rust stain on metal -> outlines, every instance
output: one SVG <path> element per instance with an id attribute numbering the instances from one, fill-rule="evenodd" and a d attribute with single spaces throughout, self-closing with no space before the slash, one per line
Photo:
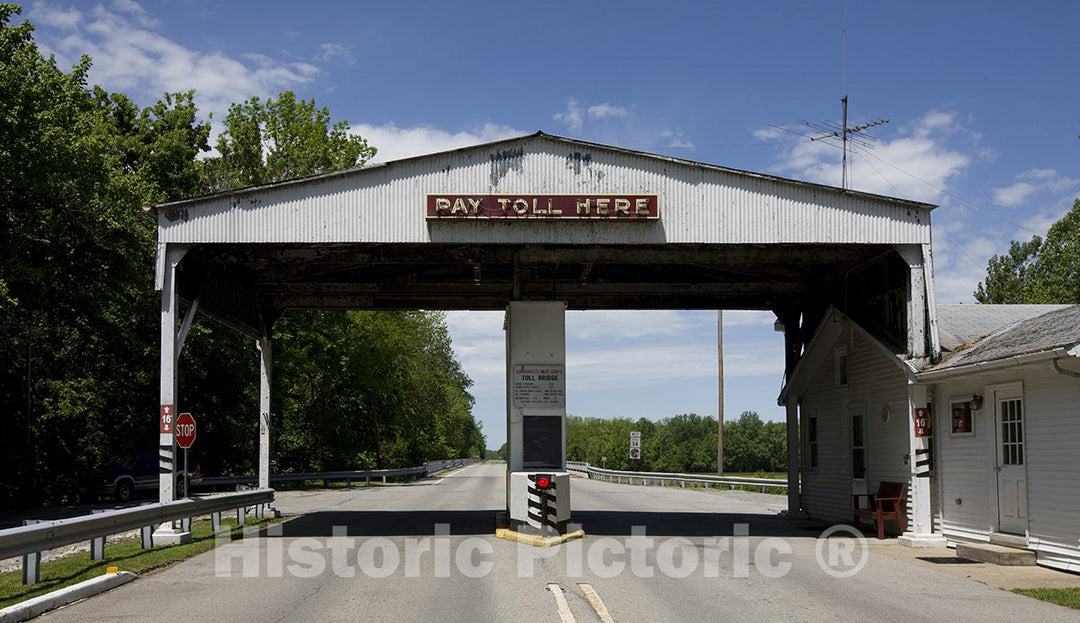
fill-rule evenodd
<path id="1" fill-rule="evenodd" d="M 520 172 L 523 170 L 524 152 L 524 148 L 513 149 L 498 151 L 490 155 L 491 167 L 491 185 L 496 188 L 499 183 L 508 172 L 512 170 Z"/>

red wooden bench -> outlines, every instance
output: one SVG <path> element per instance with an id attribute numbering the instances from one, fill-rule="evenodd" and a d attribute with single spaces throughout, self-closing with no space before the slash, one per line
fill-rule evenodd
<path id="1" fill-rule="evenodd" d="M 906 530 L 905 526 L 907 483 L 889 482 L 882 481 L 879 485 L 878 494 L 852 494 L 853 512 L 853 519 L 855 527 L 859 527 L 863 519 L 870 519 L 876 523 L 878 539 L 884 539 L 884 525 L 886 520 L 891 519 L 896 521 L 901 534 Z M 860 498 L 868 498 L 868 508 L 860 508 Z"/>

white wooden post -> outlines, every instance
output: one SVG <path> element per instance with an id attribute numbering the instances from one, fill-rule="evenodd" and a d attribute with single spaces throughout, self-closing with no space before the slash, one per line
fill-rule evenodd
<path id="1" fill-rule="evenodd" d="M 789 396 L 788 401 L 785 405 L 786 413 L 787 460 L 788 464 L 787 474 L 788 486 L 787 492 L 788 504 L 788 518 L 802 518 L 801 500 L 799 484 L 800 480 L 799 451 L 799 437 L 798 404 L 795 396 Z"/>
<path id="2" fill-rule="evenodd" d="M 269 488 L 270 462 L 270 420 L 272 369 L 272 338 L 268 335 L 257 340 L 256 345 L 260 353 L 260 402 L 259 435 L 258 484 L 259 489 Z"/>
<path id="3" fill-rule="evenodd" d="M 931 437 L 915 437 L 914 409 L 928 407 L 928 391 L 925 385 L 910 383 L 908 387 L 908 410 L 907 417 L 909 433 L 909 454 L 908 459 L 910 472 L 909 485 L 910 520 L 904 534 L 899 537 L 898 542 L 902 545 L 914 547 L 946 547 L 946 541 L 942 534 L 933 534 L 933 520 L 931 504 L 931 477 L 921 477 L 917 475 L 920 470 L 917 466 L 919 451 L 930 448 Z M 937 427 L 938 423 L 931 419 L 931 429 Z"/>
<path id="4" fill-rule="evenodd" d="M 159 502 L 173 501 L 175 474 L 174 447 L 178 373 L 177 338 L 178 298 L 176 284 L 176 268 L 188 250 L 186 246 L 160 244 L 158 250 L 158 283 L 161 289 L 160 368 L 159 473 Z"/>
<path id="5" fill-rule="evenodd" d="M 921 245 L 897 245 L 896 249 L 908 265 L 910 269 L 910 285 L 907 304 L 908 325 L 907 330 L 907 351 L 910 357 L 917 358 L 924 358 L 930 356 L 927 347 L 927 317 L 928 306 L 926 268 L 924 253 Z"/>
<path id="6" fill-rule="evenodd" d="M 163 503 L 174 500 L 175 464 L 175 421 L 178 413 L 177 408 L 178 362 L 180 340 L 177 335 L 178 301 L 176 278 L 177 267 L 189 249 L 189 246 L 159 244 L 157 260 L 157 284 L 162 292 L 160 337 L 161 341 L 160 376 L 160 409 L 158 426 L 159 442 L 159 501 Z M 176 528 L 175 521 L 163 525 L 154 533 L 154 541 L 166 544 L 185 543 L 191 540 L 191 532 Z"/>

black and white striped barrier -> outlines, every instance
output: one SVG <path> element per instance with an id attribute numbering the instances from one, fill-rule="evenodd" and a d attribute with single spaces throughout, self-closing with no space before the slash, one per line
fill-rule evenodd
<path id="1" fill-rule="evenodd" d="M 530 471 L 528 472 L 513 472 L 510 476 L 510 519 L 521 527 L 527 527 L 542 533 L 565 533 L 570 516 L 570 478 L 568 472 Z"/>

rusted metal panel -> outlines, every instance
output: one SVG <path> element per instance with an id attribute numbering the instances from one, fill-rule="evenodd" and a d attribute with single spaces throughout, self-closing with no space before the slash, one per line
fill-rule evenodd
<path id="1" fill-rule="evenodd" d="M 624 244 L 691 243 L 718 244 L 818 243 L 929 244 L 931 206 L 810 184 L 542 135 L 404 160 L 343 173 L 266 186 L 158 206 L 159 241 L 169 243 L 261 242 L 280 243 L 390 242 Z M 426 219 L 429 194 L 481 195 L 655 195 L 663 210 L 662 217 L 647 224 L 603 221 L 578 222 L 490 221 L 449 222 Z"/>

